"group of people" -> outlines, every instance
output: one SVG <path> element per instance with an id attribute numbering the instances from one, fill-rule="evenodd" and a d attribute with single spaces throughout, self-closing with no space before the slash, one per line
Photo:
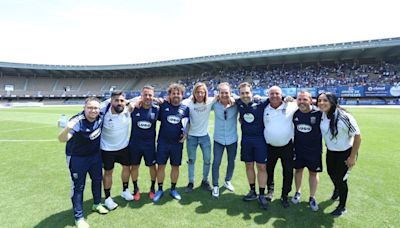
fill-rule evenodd
<path id="1" fill-rule="evenodd" d="M 219 197 L 219 172 L 224 150 L 227 151 L 227 167 L 223 186 L 230 191 L 236 191 L 231 181 L 234 173 L 238 142 L 237 119 L 241 126 L 241 136 L 240 159 L 244 162 L 250 191 L 243 197 L 244 201 L 258 200 L 261 208 L 266 209 L 274 194 L 274 171 L 277 161 L 281 159 L 283 178 L 282 190 L 280 199 L 284 208 L 289 207 L 289 193 L 291 192 L 294 168 L 296 192 L 291 200 L 294 204 L 300 202 L 303 170 L 306 166 L 309 170 L 310 194 L 309 201 L 310 207 L 314 212 L 319 208 L 315 198 L 318 182 L 318 173 L 322 171 L 322 138 L 324 138 L 327 149 L 327 171 L 334 185 L 332 200 L 340 199 L 339 205 L 331 214 L 338 217 L 346 212 L 348 171 L 354 166 L 361 141 L 360 130 L 354 118 L 338 105 L 337 98 L 332 93 L 322 93 L 317 98 L 317 107 L 313 106 L 312 96 L 306 91 L 300 91 L 295 102 L 288 98 L 283 100 L 281 88 L 273 85 L 268 91 L 268 99 L 253 97 L 251 84 L 244 82 L 239 85 L 239 97 L 233 97 L 230 85 L 225 82 L 218 84 L 218 96 L 209 98 L 206 84 L 199 82 L 194 85 L 191 98 L 183 100 L 184 90 L 182 85 L 174 83 L 169 86 L 166 99 L 154 99 L 154 88 L 150 86 L 143 87 L 140 97 L 128 103 L 122 92 L 113 92 L 110 100 L 101 103 L 97 98 L 86 98 L 83 111 L 72 117 L 59 135 L 59 140 L 66 143 L 67 162 L 72 180 L 71 195 L 75 219 L 77 227 L 89 227 L 83 216 L 83 194 L 87 172 L 92 179 L 93 211 L 104 214 L 118 207 L 111 197 L 112 175 L 115 162 L 122 164 L 121 176 L 123 188 L 121 195 L 125 200 L 140 200 L 140 189 L 138 185 L 139 167 L 143 157 L 150 174 L 151 186 L 148 196 L 156 204 L 164 195 L 163 184 L 165 176 L 165 167 L 168 160 L 171 166 L 171 184 L 169 195 L 178 201 L 182 198 L 176 187 L 179 175 L 179 168 L 182 162 L 183 143 L 186 139 L 188 163 L 188 182 L 185 192 L 191 193 L 195 185 L 195 168 L 197 147 L 200 146 L 203 158 L 203 167 L 201 187 L 211 193 L 212 197 Z M 212 109 L 215 115 L 213 141 L 213 151 L 208 130 L 208 121 Z M 103 179 L 105 202 L 101 205 L 101 187 Z M 161 121 L 156 144 L 156 120 Z M 128 188 L 130 176 L 133 183 L 133 194 Z M 212 175 L 212 186 L 209 182 L 210 168 Z M 258 195 L 256 189 L 256 179 L 258 186 Z M 156 181 L 159 187 L 155 190 Z"/>

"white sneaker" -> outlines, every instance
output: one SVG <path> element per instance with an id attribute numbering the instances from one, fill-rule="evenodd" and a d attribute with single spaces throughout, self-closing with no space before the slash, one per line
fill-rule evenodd
<path id="1" fill-rule="evenodd" d="M 212 192 L 212 196 L 216 198 L 220 197 L 219 196 L 219 187 L 218 186 L 214 186 Z"/>
<path id="2" fill-rule="evenodd" d="M 230 181 L 225 181 L 224 183 L 224 187 L 230 191 L 233 192 L 235 191 L 234 187 L 231 183 Z"/>
<path id="3" fill-rule="evenodd" d="M 300 192 L 296 192 L 292 199 L 291 200 L 293 204 L 298 204 L 300 202 L 301 194 Z"/>
<path id="4" fill-rule="evenodd" d="M 125 191 L 121 192 L 121 197 L 122 197 L 127 201 L 132 201 L 133 199 L 133 195 L 131 194 L 129 189 L 127 188 Z"/>
<path id="5" fill-rule="evenodd" d="M 105 203 L 104 203 L 108 210 L 111 210 L 109 211 L 116 209 L 118 206 L 118 204 L 114 202 L 112 198 L 110 197 L 112 196 L 108 197 L 105 201 Z"/>
<path id="6" fill-rule="evenodd" d="M 76 221 L 75 220 L 75 224 L 77 228 L 89 228 L 89 225 L 84 218 L 82 218 L 80 219 Z"/>

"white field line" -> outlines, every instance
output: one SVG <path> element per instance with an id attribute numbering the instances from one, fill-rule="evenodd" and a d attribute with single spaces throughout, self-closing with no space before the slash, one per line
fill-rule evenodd
<path id="1" fill-rule="evenodd" d="M 44 128 L 56 127 L 54 126 L 42 126 L 42 127 L 26 128 L 12 129 L 4 130 L 0 130 L 0 133 L 2 133 L 15 132 L 28 130 L 32 130 Z"/>

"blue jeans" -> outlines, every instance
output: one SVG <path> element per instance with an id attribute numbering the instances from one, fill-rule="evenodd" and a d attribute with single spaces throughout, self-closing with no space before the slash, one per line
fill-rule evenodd
<path id="1" fill-rule="evenodd" d="M 224 150 L 226 148 L 227 152 L 227 156 L 228 162 L 225 179 L 225 181 L 230 181 L 232 178 L 235 166 L 235 160 L 237 152 L 237 142 L 233 143 L 229 145 L 223 145 L 215 141 L 214 142 L 214 157 L 212 167 L 212 178 L 213 186 L 219 186 L 218 182 L 219 178 L 219 170 Z"/>
<path id="2" fill-rule="evenodd" d="M 187 141 L 188 164 L 189 181 L 190 183 L 194 183 L 195 170 L 195 166 L 197 147 L 199 144 L 203 154 L 203 180 L 208 180 L 209 170 L 210 172 L 211 156 L 211 147 L 210 138 L 208 134 L 204 136 L 188 136 Z"/>

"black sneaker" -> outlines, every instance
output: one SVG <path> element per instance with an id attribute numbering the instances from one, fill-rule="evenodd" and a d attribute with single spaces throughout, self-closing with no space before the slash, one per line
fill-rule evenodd
<path id="1" fill-rule="evenodd" d="M 185 191 L 187 193 L 189 193 L 193 191 L 193 187 L 194 187 L 193 183 L 189 183 L 186 188 Z"/>
<path id="2" fill-rule="evenodd" d="M 268 208 L 268 202 L 265 196 L 266 195 L 261 195 L 258 197 L 258 201 L 259 203 L 261 208 L 265 210 L 269 209 Z"/>
<path id="3" fill-rule="evenodd" d="M 339 191 L 335 189 L 333 192 L 332 197 L 331 195 L 331 200 L 335 201 L 339 199 Z"/>
<path id="4" fill-rule="evenodd" d="M 271 202 L 273 198 L 274 192 L 273 190 L 269 190 L 266 196 L 267 201 Z"/>
<path id="5" fill-rule="evenodd" d="M 282 206 L 285 208 L 288 208 L 290 206 L 288 201 L 288 197 L 286 196 L 282 196 L 281 199 Z"/>
<path id="6" fill-rule="evenodd" d="M 211 192 L 212 190 L 212 188 L 207 180 L 203 180 L 201 183 L 201 186 L 204 190 L 209 191 Z"/>
<path id="7" fill-rule="evenodd" d="M 344 207 L 338 206 L 335 210 L 330 213 L 332 216 L 337 217 L 341 216 L 347 212 L 346 208 Z"/>
<path id="8" fill-rule="evenodd" d="M 248 194 L 245 196 L 243 198 L 244 201 L 250 201 L 257 200 L 258 198 L 256 192 L 252 190 L 250 190 Z"/>

